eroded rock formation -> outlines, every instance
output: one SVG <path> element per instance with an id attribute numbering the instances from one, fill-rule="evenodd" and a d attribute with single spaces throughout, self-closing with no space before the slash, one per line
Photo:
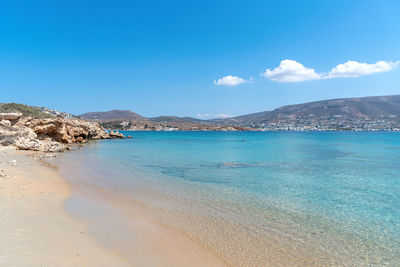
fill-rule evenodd
<path id="1" fill-rule="evenodd" d="M 123 134 L 115 132 L 107 132 L 96 122 L 88 122 L 80 119 L 64 118 L 48 118 L 40 119 L 29 117 L 23 117 L 21 113 L 0 113 L 0 144 L 6 146 L 12 145 L 19 149 L 52 152 L 66 151 L 69 144 L 86 142 L 91 139 L 101 139 L 124 138 Z"/>

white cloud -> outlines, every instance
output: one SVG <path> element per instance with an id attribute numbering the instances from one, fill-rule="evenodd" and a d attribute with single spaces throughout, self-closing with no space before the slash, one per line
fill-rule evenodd
<path id="1" fill-rule="evenodd" d="M 298 62 L 293 60 L 286 59 L 281 61 L 279 66 L 272 70 L 268 69 L 261 75 L 273 81 L 280 82 L 296 82 L 321 79 L 321 74 L 316 73 L 314 69 L 305 67 L 305 66 Z"/>
<path id="2" fill-rule="evenodd" d="M 359 77 L 357 76 L 367 75 L 375 73 L 384 72 L 390 71 L 394 69 L 399 65 L 400 61 L 394 62 L 379 61 L 374 64 L 360 63 L 356 61 L 347 61 L 346 63 L 338 65 L 332 69 L 326 77 L 327 78 L 353 77 Z"/>
<path id="3" fill-rule="evenodd" d="M 379 61 L 374 64 L 360 63 L 356 61 L 348 61 L 344 64 L 340 64 L 335 67 L 327 74 L 316 72 L 314 69 L 306 67 L 300 63 L 293 60 L 286 59 L 281 61 L 279 66 L 272 70 L 268 69 L 261 75 L 273 81 L 278 82 L 298 82 L 310 80 L 329 79 L 347 77 L 355 77 L 377 73 L 390 71 L 396 68 L 400 65 L 400 61 L 395 62 L 385 61 Z"/>
<path id="4" fill-rule="evenodd" d="M 236 86 L 243 83 L 246 83 L 247 81 L 237 76 L 227 75 L 227 76 L 220 78 L 216 80 L 214 80 L 214 84 L 217 85 L 225 86 L 229 86 L 231 87 Z"/>

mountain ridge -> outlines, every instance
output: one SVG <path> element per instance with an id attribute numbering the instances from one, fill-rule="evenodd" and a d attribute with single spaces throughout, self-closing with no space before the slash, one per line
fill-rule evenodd
<path id="1" fill-rule="evenodd" d="M 144 120 L 150 120 L 156 122 L 214 122 L 225 123 L 257 122 L 265 121 L 279 114 L 291 114 L 296 113 L 299 115 L 307 115 L 316 113 L 328 115 L 342 115 L 349 114 L 352 116 L 367 116 L 372 118 L 385 117 L 400 117 L 400 95 L 389 95 L 385 96 L 376 96 L 345 98 L 339 98 L 315 101 L 297 104 L 285 105 L 269 111 L 264 111 L 242 115 L 224 119 L 213 119 L 205 120 L 187 116 L 183 117 L 175 116 L 161 116 L 146 118 L 130 110 L 121 110 L 115 109 L 103 112 L 89 112 L 78 116 L 82 118 L 92 120 L 135 120 L 139 119 Z"/>
<path id="2" fill-rule="evenodd" d="M 307 116 L 311 114 L 316 115 L 333 116 L 337 115 L 344 116 L 346 115 L 356 117 L 385 118 L 396 118 L 400 119 L 400 95 L 389 95 L 387 96 L 375 96 L 346 98 L 340 98 L 314 101 L 298 104 L 286 105 L 270 111 L 265 111 L 242 115 L 230 118 L 217 120 L 222 123 L 238 123 L 249 122 L 258 123 L 267 122 L 271 120 L 280 118 L 284 115 L 289 116 Z"/>
<path id="3" fill-rule="evenodd" d="M 170 116 L 159 116 L 150 118 L 149 119 L 156 122 L 188 122 L 201 123 L 206 121 L 204 120 L 195 118 L 187 116 L 186 117 Z"/>

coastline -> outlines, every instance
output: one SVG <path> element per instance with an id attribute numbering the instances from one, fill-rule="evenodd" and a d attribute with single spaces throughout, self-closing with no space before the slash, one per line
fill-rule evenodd
<path id="1" fill-rule="evenodd" d="M 217 156 L 208 158 L 210 162 L 197 161 L 211 151 L 203 149 L 223 138 L 225 148 L 242 148 L 241 136 L 224 135 L 210 139 L 208 134 L 194 140 L 191 135 L 180 137 L 178 145 L 167 141 L 176 140 L 176 134 L 150 139 L 145 135 L 136 134 L 136 140 L 91 142 L 68 153 L 52 154 L 4 149 L 0 151 L 0 166 L 9 176 L 0 178 L 0 201 L 5 204 L 1 211 L 6 219 L 0 225 L 0 232 L 11 245 L 0 256 L 0 265 L 38 265 L 43 258 L 48 258 L 47 251 L 56 250 L 49 259 L 51 265 L 58 259 L 67 265 L 102 266 L 292 266 L 332 266 L 399 263 L 396 227 L 390 220 L 381 221 L 379 217 L 355 212 L 358 207 L 365 211 L 362 200 L 373 198 L 364 204 L 387 202 L 387 184 L 368 183 L 374 190 L 385 194 L 371 194 L 368 188 L 356 189 L 362 198 L 354 198 L 351 212 L 340 212 L 340 217 L 331 215 L 336 211 L 329 208 L 328 213 L 320 206 L 305 205 L 306 198 L 296 198 L 304 201 L 299 205 L 270 192 L 268 199 L 258 199 L 259 194 L 250 194 L 214 183 L 193 180 L 196 176 L 181 176 L 183 171 L 194 170 L 203 177 L 209 177 L 210 170 L 226 174 L 241 174 L 235 177 L 255 177 L 249 171 L 259 170 L 280 179 L 278 190 L 286 190 L 286 185 L 300 185 L 307 191 L 300 191 L 314 197 L 324 188 L 330 188 L 332 184 L 305 184 L 309 177 L 319 177 L 327 159 L 332 159 L 336 166 L 342 166 L 345 173 L 359 165 L 365 168 L 367 162 L 374 170 L 383 163 L 373 156 L 385 146 L 383 159 L 389 163 L 385 178 L 396 177 L 399 146 L 392 143 L 394 136 L 386 136 L 389 141 L 376 143 L 376 135 L 364 136 L 363 141 L 341 150 L 331 149 L 332 144 L 348 144 L 350 138 L 336 135 L 327 141 L 324 135 L 315 136 L 309 147 L 322 147 L 321 153 L 310 153 L 302 162 L 314 160 L 307 173 L 291 172 L 301 165 L 292 161 L 270 161 L 271 154 L 258 153 L 267 157 L 253 162 L 246 157 L 222 160 Z M 267 141 L 257 134 L 245 144 L 254 147 L 271 147 L 280 136 L 270 136 Z M 198 153 L 192 155 L 176 153 L 182 146 Z M 358 157 L 351 151 L 361 151 L 366 160 L 361 162 Z M 162 152 L 168 152 L 169 161 L 163 162 L 166 157 L 154 158 Z M 178 165 L 179 157 L 188 159 L 185 165 Z M 289 139 L 298 144 L 305 144 L 297 138 Z M 282 170 L 290 174 L 289 180 L 285 179 Z M 351 181 L 366 177 L 353 175 Z M 291 153 L 275 149 L 285 156 Z M 373 179 L 375 173 L 367 168 Z M 308 134 L 301 139 L 309 141 Z M 338 187 L 347 185 L 340 182 Z M 302 151 L 308 147 L 300 146 Z M 124 153 L 122 147 L 128 148 Z M 342 180 L 343 176 L 335 176 Z"/>
<path id="2" fill-rule="evenodd" d="M 200 244 L 191 239 L 186 235 L 166 226 L 149 220 L 139 208 L 135 210 L 135 214 L 124 214 L 118 207 L 118 203 L 104 201 L 104 195 L 100 194 L 89 199 L 74 199 L 81 202 L 77 205 L 76 211 L 90 202 L 91 218 L 103 219 L 102 225 L 104 231 L 111 233 L 104 241 L 95 234 L 88 231 L 88 222 L 76 218 L 73 210 L 66 210 L 65 202 L 69 201 L 74 192 L 74 188 L 57 173 L 57 167 L 53 165 L 46 159 L 46 155 L 35 152 L 21 151 L 0 147 L 0 166 L 2 177 L 0 177 L 0 198 L 2 219 L 0 223 L 1 240 L 0 245 L 0 264 L 18 266 L 35 266 L 39 265 L 60 266 L 163 266 L 227 266 L 223 261 Z M 124 225 L 121 229 L 109 231 L 107 222 L 112 214 L 114 219 L 121 219 Z M 99 211 L 97 217 L 93 216 L 95 211 Z"/>

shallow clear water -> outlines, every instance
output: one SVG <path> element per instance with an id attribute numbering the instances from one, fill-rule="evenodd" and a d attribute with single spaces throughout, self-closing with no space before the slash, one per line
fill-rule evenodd
<path id="1" fill-rule="evenodd" d="M 240 265 L 257 265 L 282 261 L 320 265 L 324 264 L 389 265 L 400 264 L 400 133 L 266 132 L 126 132 L 134 138 L 122 140 L 106 140 L 92 143 L 76 152 L 63 154 L 62 159 L 82 163 L 74 165 L 84 177 L 85 181 L 145 203 L 157 210 L 157 215 L 167 223 L 187 232 L 230 262 Z"/>

